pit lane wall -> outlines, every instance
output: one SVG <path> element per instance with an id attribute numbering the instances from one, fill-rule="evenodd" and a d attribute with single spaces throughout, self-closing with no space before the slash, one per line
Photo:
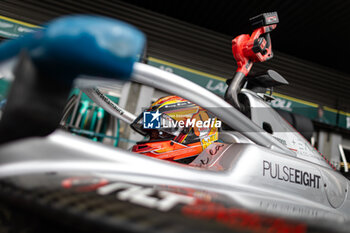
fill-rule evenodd
<path id="1" fill-rule="evenodd" d="M 303 115 L 313 120 L 320 121 L 327 124 L 347 129 L 350 129 L 350 113 L 327 107 L 328 106 L 323 106 L 323 116 L 320 117 L 318 104 L 288 96 L 278 93 L 274 93 L 275 100 L 271 102 L 272 107 L 282 109 L 286 111 Z M 223 96 L 227 87 L 224 78 L 206 73 L 183 66 L 172 63 L 152 57 L 149 57 L 148 64 L 179 75 L 190 80 L 220 96 Z M 41 27 L 27 23 L 0 15 L 0 37 L 11 39 L 19 37 L 23 33 L 30 32 Z M 8 87 L 8 83 L 0 77 L 0 104 L 5 98 Z"/>

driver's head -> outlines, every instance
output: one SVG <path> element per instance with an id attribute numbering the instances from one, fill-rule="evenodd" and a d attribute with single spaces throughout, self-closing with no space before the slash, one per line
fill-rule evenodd
<path id="1" fill-rule="evenodd" d="M 218 130 L 215 126 L 217 119 L 211 114 L 204 109 L 192 103 L 187 100 L 177 96 L 167 96 L 160 99 L 153 103 L 150 108 L 143 112 L 131 125 L 137 132 L 149 137 L 149 140 L 138 143 L 132 147 L 132 151 L 135 152 L 160 159 L 173 160 L 181 162 L 189 162 L 204 149 L 218 139 Z"/>

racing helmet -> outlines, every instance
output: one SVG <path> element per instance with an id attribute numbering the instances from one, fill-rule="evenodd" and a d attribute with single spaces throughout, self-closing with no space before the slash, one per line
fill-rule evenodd
<path id="1" fill-rule="evenodd" d="M 149 136 L 149 140 L 140 142 L 133 146 L 132 151 L 138 153 L 160 159 L 188 163 L 190 162 L 209 145 L 218 140 L 218 135 L 217 118 L 209 112 L 201 107 L 187 100 L 177 96 L 168 96 L 159 99 L 155 102 L 146 110 L 141 114 L 136 119 L 131 125 L 134 130 L 145 136 Z"/>

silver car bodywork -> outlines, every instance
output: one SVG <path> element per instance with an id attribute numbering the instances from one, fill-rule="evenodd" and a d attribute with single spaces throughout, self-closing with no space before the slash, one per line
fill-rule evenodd
<path id="1" fill-rule="evenodd" d="M 132 77 L 133 81 L 152 86 L 187 99 L 209 110 L 233 130 L 222 132 L 220 136 L 222 142 L 214 143 L 206 149 L 188 166 L 166 161 L 162 161 L 98 143 L 59 130 L 44 138 L 31 138 L 9 143 L 0 147 L 0 178 L 5 179 L 10 177 L 27 176 L 35 174 L 68 174 L 101 177 L 126 184 L 139 184 L 151 186 L 158 190 L 169 191 L 168 186 L 194 189 L 201 194 L 195 198 L 208 197 L 224 201 L 228 206 L 232 205 L 270 215 L 310 222 L 339 231 L 347 232 L 347 225 L 350 221 L 350 212 L 349 181 L 328 165 L 314 149 L 261 99 L 254 93 L 246 90 L 242 92 L 248 97 L 252 106 L 252 119 L 248 118 L 221 98 L 194 83 L 175 75 L 144 64 L 136 63 Z M 261 128 L 262 120 L 289 130 L 275 132 L 272 136 Z M 92 80 L 85 82 L 79 80 L 78 87 L 85 88 L 98 86 L 102 83 Z M 125 200 L 152 208 L 156 207 L 143 199 L 124 199 Z M 261 108 L 266 110 L 266 118 L 260 113 L 254 113 L 254 109 Z M 178 203 L 192 205 L 192 201 L 183 197 Z M 172 205 L 165 207 L 160 204 L 158 209 L 164 211 L 171 209 Z M 99 188 L 96 193 L 102 195 L 109 190 Z M 40 186 L 40 180 L 25 185 Z M 106 81 L 110 88 L 114 83 Z M 278 138 L 286 141 L 285 145 Z"/>

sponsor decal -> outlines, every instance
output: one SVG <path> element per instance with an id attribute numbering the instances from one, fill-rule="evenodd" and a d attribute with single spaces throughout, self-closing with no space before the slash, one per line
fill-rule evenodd
<path id="1" fill-rule="evenodd" d="M 20 25 L 17 29 L 19 33 L 24 33 L 33 32 L 34 30 L 30 28 L 21 26 Z"/>
<path id="2" fill-rule="evenodd" d="M 145 187 L 138 185 L 119 182 L 117 183 L 112 183 L 99 188 L 98 187 L 97 193 L 100 195 L 108 195 L 114 193 L 117 199 L 122 201 L 126 201 L 146 207 L 159 210 L 160 211 L 168 211 L 175 207 L 176 205 L 181 204 L 185 204 L 190 205 L 195 202 L 195 198 L 193 197 L 166 191 L 161 191 L 156 189 L 152 187 Z"/>
<path id="3" fill-rule="evenodd" d="M 91 177 L 72 177 L 64 180 L 61 182 L 62 187 L 68 189 L 73 188 L 77 191 L 90 191 L 95 190 L 100 187 L 105 185 L 108 184 L 108 180 L 104 179 L 105 178 Z"/>
<path id="4" fill-rule="evenodd" d="M 2 16 L 0 16 L 0 34 L 2 37 L 9 38 L 16 38 L 20 36 L 25 33 L 29 32 L 33 32 L 34 30 L 38 29 L 38 27 L 34 25 L 32 25 L 9 18 Z"/>
<path id="5" fill-rule="evenodd" d="M 223 147 L 224 147 L 224 144 L 216 144 L 214 148 L 210 149 L 209 152 L 210 155 L 214 155 L 217 154 L 218 151 Z"/>
<path id="6" fill-rule="evenodd" d="M 203 165 L 207 165 L 208 164 L 210 160 L 209 157 L 207 157 L 203 159 L 200 159 L 200 166 Z"/>
<path id="7" fill-rule="evenodd" d="M 119 112 L 120 115 L 123 115 L 125 113 L 124 110 L 117 105 L 102 93 L 97 89 L 94 89 L 95 93 L 106 103 L 118 112 Z"/>
<path id="8" fill-rule="evenodd" d="M 193 205 L 187 205 L 182 208 L 182 213 L 186 216 L 188 216 L 201 219 L 214 220 L 227 226 L 236 229 L 249 230 L 249 232 L 261 232 L 288 233 L 303 233 L 307 231 L 307 228 L 305 224 L 295 222 L 291 222 L 280 218 L 266 216 L 240 209 L 231 207 L 227 207 L 221 204 L 201 201 L 199 200 Z"/>
<path id="9" fill-rule="evenodd" d="M 271 16 L 266 18 L 267 23 L 272 23 L 277 21 L 277 17 L 275 16 Z"/>
<path id="10" fill-rule="evenodd" d="M 0 28 L 4 29 L 7 28 L 5 29 L 9 28 L 13 28 L 15 25 L 14 24 L 3 21 L 2 23 L 0 20 Z"/>
<path id="11" fill-rule="evenodd" d="M 199 190 L 191 188 L 187 188 L 175 186 L 171 186 L 163 185 L 161 187 L 165 189 L 167 191 L 184 195 L 189 196 L 193 196 L 196 200 L 199 199 L 202 201 L 211 202 L 213 199 L 218 197 L 218 194 L 216 193 L 212 193 L 207 191 Z"/>
<path id="12" fill-rule="evenodd" d="M 259 207 L 263 210 L 267 212 L 280 214 L 284 213 L 290 215 L 304 217 L 309 217 L 316 218 L 320 219 L 323 218 L 335 221 L 346 221 L 343 217 L 336 213 L 333 213 L 325 209 L 325 210 L 313 208 L 308 208 L 310 207 L 299 205 L 295 205 L 282 202 L 270 200 L 261 200 L 259 204 Z"/>
<path id="13" fill-rule="evenodd" d="M 346 128 L 350 128 L 350 117 L 346 117 Z"/>
<path id="14" fill-rule="evenodd" d="M 321 176 L 311 173 L 312 172 L 303 171 L 299 169 L 286 166 L 264 160 L 263 161 L 263 176 L 268 176 L 272 178 L 273 179 L 277 179 L 286 182 L 294 183 L 310 187 L 319 189 Z"/>
<path id="15" fill-rule="evenodd" d="M 271 101 L 270 105 L 275 108 L 279 108 L 287 111 L 292 112 L 292 101 L 287 100 L 276 97 L 274 97 L 275 99 Z"/>
<path id="16" fill-rule="evenodd" d="M 227 87 L 226 83 L 224 82 L 210 79 L 206 85 L 205 87 L 209 90 L 214 92 L 217 91 L 221 93 L 223 95 L 225 94 Z"/>
<path id="17" fill-rule="evenodd" d="M 190 205 L 195 203 L 196 198 L 185 193 L 174 193 L 174 188 L 171 190 L 158 190 L 152 187 L 147 187 L 139 185 L 120 182 L 109 183 L 108 179 L 96 177 L 69 177 L 71 178 L 64 179 L 61 183 L 62 187 L 66 189 L 72 189 L 79 192 L 87 192 L 96 190 L 97 194 L 104 196 L 104 195 L 115 194 L 116 199 L 123 201 L 128 201 L 135 204 L 154 209 L 160 210 L 165 212 L 170 210 L 179 204 Z M 178 190 L 184 190 L 183 188 Z"/>
<path id="18" fill-rule="evenodd" d="M 275 139 L 281 143 L 286 146 L 287 144 L 286 140 L 282 139 L 278 137 L 273 136 Z"/>
<path id="19" fill-rule="evenodd" d="M 197 160 L 193 161 L 192 164 L 193 166 L 202 167 L 210 167 L 210 169 L 221 170 L 223 170 L 224 169 L 221 164 L 217 162 L 217 156 L 218 156 L 228 147 L 224 145 L 226 144 L 215 142 L 214 142 L 210 145 L 203 151 L 205 153 L 200 154 Z"/>
<path id="20" fill-rule="evenodd" d="M 205 149 L 214 142 L 218 140 L 218 134 L 217 132 L 211 135 L 206 136 L 201 138 L 201 143 L 203 150 Z"/>
<path id="21" fill-rule="evenodd" d="M 175 73 L 174 72 L 172 68 L 167 66 L 162 65 L 158 67 L 160 68 L 160 69 L 171 73 Z"/>

